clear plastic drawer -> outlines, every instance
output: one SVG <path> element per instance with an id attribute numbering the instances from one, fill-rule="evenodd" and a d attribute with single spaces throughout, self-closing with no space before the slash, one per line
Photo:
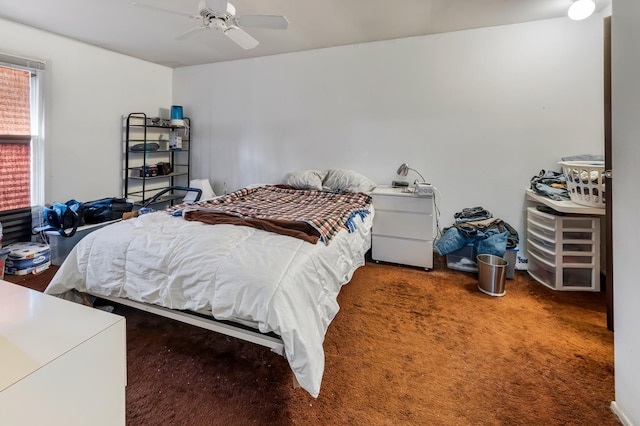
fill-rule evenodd
<path id="1" fill-rule="evenodd" d="M 562 261 L 563 265 L 570 264 L 576 264 L 595 265 L 594 258 L 593 256 L 588 256 L 568 255 L 563 255 L 562 257 Z"/>
<path id="2" fill-rule="evenodd" d="M 592 232 L 585 232 L 567 231 L 563 231 L 562 236 L 563 240 L 588 240 L 593 241 L 594 239 L 594 233 Z"/>
<path id="3" fill-rule="evenodd" d="M 538 211 L 536 208 L 531 207 L 527 209 L 528 211 L 528 219 L 540 225 L 555 229 L 556 225 L 557 216 L 552 215 Z"/>
<path id="4" fill-rule="evenodd" d="M 593 253 L 594 251 L 594 244 L 592 243 L 577 243 L 573 242 L 571 243 L 563 243 L 562 246 L 562 250 L 565 252 L 589 252 Z"/>
<path id="5" fill-rule="evenodd" d="M 594 277 L 594 268 L 564 268 L 562 272 L 563 278 L 563 287 L 569 287 L 584 288 L 588 289 L 593 287 L 593 280 L 600 277 Z"/>
<path id="6" fill-rule="evenodd" d="M 544 247 L 539 244 L 535 244 L 537 243 L 529 237 L 526 242 L 528 243 L 527 247 L 529 254 L 534 256 L 551 264 L 555 265 L 556 261 L 556 257 L 554 252 L 550 252 L 544 249 Z"/>
<path id="7" fill-rule="evenodd" d="M 540 282 L 555 289 L 556 285 L 556 268 L 545 264 L 533 256 L 530 256 L 528 266 L 528 271 L 531 276 Z"/>
<path id="8" fill-rule="evenodd" d="M 539 236 L 550 240 L 555 242 L 556 237 L 556 233 L 555 231 L 539 225 L 528 218 L 528 224 L 527 228 L 529 232 L 532 232 Z"/>
<path id="9" fill-rule="evenodd" d="M 563 228 L 568 229 L 566 228 L 583 229 L 594 229 L 594 218 L 574 217 L 562 217 Z"/>
<path id="10" fill-rule="evenodd" d="M 555 242 L 545 239 L 529 231 L 528 236 L 528 240 L 532 241 L 535 244 L 547 250 L 555 253 L 556 246 Z"/>

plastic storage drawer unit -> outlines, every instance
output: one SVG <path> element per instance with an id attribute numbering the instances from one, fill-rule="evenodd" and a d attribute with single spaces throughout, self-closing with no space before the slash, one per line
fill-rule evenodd
<path id="1" fill-rule="evenodd" d="M 529 261 L 528 274 L 541 283 L 555 290 L 594 291 L 600 291 L 600 218 L 582 215 L 554 215 L 540 211 L 532 206 L 527 211 L 527 244 Z"/>

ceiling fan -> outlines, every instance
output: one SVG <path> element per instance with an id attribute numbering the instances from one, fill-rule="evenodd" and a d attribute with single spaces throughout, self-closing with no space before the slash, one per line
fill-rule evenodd
<path id="1" fill-rule="evenodd" d="M 197 26 L 176 37 L 176 40 L 182 40 L 202 31 L 212 29 L 220 30 L 228 37 L 244 49 L 252 49 L 260 43 L 254 38 L 243 30 L 244 27 L 248 27 L 274 29 L 285 30 L 288 26 L 288 21 L 285 16 L 273 15 L 236 15 L 235 7 L 230 3 L 225 0 L 208 0 L 213 6 L 208 6 L 206 0 L 199 1 L 198 14 L 190 14 L 158 7 L 153 5 L 133 1 L 133 5 L 146 8 L 177 15 L 186 16 L 193 19 L 198 19 L 202 21 L 201 25 Z"/>

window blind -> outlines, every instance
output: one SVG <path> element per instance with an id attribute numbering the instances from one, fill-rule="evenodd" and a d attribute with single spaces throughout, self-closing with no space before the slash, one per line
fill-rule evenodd
<path id="1" fill-rule="evenodd" d="M 31 75 L 29 71 L 4 67 L 0 67 L 0 211 L 29 207 L 31 202 L 30 192 L 31 180 L 31 151 L 30 147 L 31 137 L 31 126 L 30 85 Z"/>

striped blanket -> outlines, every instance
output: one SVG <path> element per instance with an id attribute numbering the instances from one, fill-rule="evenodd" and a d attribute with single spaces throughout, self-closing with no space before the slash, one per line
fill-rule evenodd
<path id="1" fill-rule="evenodd" d="M 263 187 L 244 188 L 222 197 L 213 200 L 194 203 L 187 206 L 176 206 L 172 209 L 184 208 L 183 217 L 187 220 L 194 220 L 214 224 L 228 223 L 254 227 L 291 236 L 315 243 L 320 239 L 326 246 L 341 229 L 352 231 L 355 225 L 354 219 L 358 216 L 364 218 L 370 211 L 371 197 L 366 194 L 349 192 L 335 193 L 316 190 L 299 190 L 273 186 L 261 186 Z"/>

